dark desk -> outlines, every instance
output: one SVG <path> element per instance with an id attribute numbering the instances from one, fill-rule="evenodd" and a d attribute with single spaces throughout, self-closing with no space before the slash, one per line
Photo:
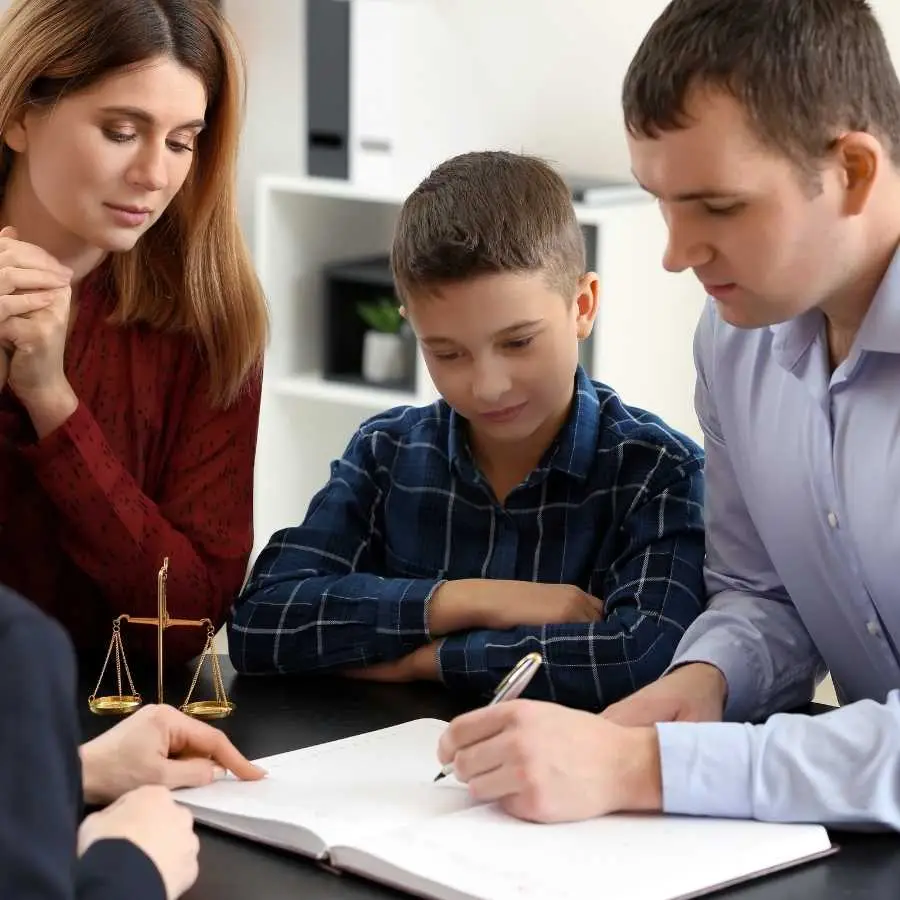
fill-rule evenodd
<path id="1" fill-rule="evenodd" d="M 237 707 L 231 718 L 220 722 L 222 728 L 247 757 L 258 758 L 423 717 L 450 718 L 464 707 L 434 685 L 380 685 L 330 679 L 237 678 L 225 657 L 221 659 L 226 688 Z M 330 874 L 306 859 L 201 828 L 200 878 L 187 900 L 313 900 L 317 898 L 341 898 L 345 900 L 370 900 L 408 896 L 350 876 Z M 896 900 L 900 891 L 900 837 L 834 834 L 842 850 L 829 859 L 718 894 L 724 900 L 808 900 Z M 85 737 L 95 736 L 117 720 L 92 716 L 85 700 L 97 674 L 85 671 L 80 709 Z M 189 681 L 186 673 L 181 683 L 173 679 L 166 698 L 175 705 L 180 704 Z M 155 676 L 135 673 L 139 690 L 152 697 Z M 602 895 L 602 882 L 585 888 L 585 896 Z M 200 679 L 198 690 L 209 690 L 209 680 Z"/>

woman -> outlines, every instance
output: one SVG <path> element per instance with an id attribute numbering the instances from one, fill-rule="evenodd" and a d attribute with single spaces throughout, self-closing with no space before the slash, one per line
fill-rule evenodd
<path id="1" fill-rule="evenodd" d="M 235 177 L 243 86 L 242 59 L 231 31 L 209 0 L 17 0 L 0 23 L 0 349 L 0 579 L 62 622 L 82 653 L 106 648 L 116 615 L 156 616 L 157 571 L 168 556 L 168 613 L 175 618 L 210 619 L 217 628 L 244 576 L 252 541 L 252 478 L 266 322 L 265 305 L 236 222 Z M 184 661 L 203 648 L 204 629 L 175 627 L 166 632 L 167 661 Z M 125 626 L 124 637 L 129 658 L 155 654 L 154 629 Z"/>

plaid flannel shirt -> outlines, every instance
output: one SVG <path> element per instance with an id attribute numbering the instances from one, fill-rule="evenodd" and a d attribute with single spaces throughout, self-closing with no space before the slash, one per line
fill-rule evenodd
<path id="1" fill-rule="evenodd" d="M 398 659 L 430 641 L 427 603 L 443 580 L 476 578 L 574 584 L 605 602 L 605 616 L 596 622 L 468 631 L 443 637 L 438 653 L 441 677 L 448 687 L 488 695 L 525 652 L 538 650 L 546 661 L 524 695 L 597 710 L 652 681 L 666 669 L 682 634 L 706 604 L 703 586 L 702 449 L 649 413 L 625 406 L 614 391 L 577 371 L 572 413 L 540 464 L 500 505 L 470 456 L 464 421 L 442 400 L 424 408 L 398 407 L 366 421 L 331 468 L 331 479 L 312 500 L 303 524 L 278 531 L 258 558 L 228 625 L 230 656 L 237 670 L 246 673 L 328 671 Z"/>

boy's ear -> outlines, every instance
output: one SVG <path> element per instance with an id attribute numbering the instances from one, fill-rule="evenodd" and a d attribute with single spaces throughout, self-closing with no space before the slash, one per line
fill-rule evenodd
<path id="1" fill-rule="evenodd" d="M 400 305 L 398 309 L 400 316 L 404 319 L 408 319 L 406 307 L 404 305 Z"/>
<path id="2" fill-rule="evenodd" d="M 590 335 L 599 309 L 599 276 L 594 272 L 589 272 L 580 278 L 578 282 L 575 302 L 576 306 L 576 334 L 579 341 L 586 340 Z"/>

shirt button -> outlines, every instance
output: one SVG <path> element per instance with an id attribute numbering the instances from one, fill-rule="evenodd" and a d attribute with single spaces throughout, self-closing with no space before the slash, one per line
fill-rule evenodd
<path id="1" fill-rule="evenodd" d="M 882 633 L 881 629 L 879 625 L 876 621 L 868 621 L 866 625 L 867 630 L 871 636 L 876 637 L 880 637 Z"/>
<path id="2" fill-rule="evenodd" d="M 836 512 L 830 511 L 827 516 L 827 520 L 829 525 L 832 529 L 836 529 L 838 526 L 838 518 Z"/>

